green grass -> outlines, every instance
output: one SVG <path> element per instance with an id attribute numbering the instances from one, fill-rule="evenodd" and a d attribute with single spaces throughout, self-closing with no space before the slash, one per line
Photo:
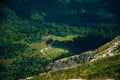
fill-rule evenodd
<path id="1" fill-rule="evenodd" d="M 67 41 L 72 40 L 76 37 L 78 36 L 74 35 L 69 35 L 65 37 L 56 36 L 52 35 L 53 39 L 54 40 L 63 41 Z"/>
<path id="2" fill-rule="evenodd" d="M 1 64 L 4 62 L 5 65 L 9 65 L 15 60 L 19 57 L 20 58 L 22 56 L 41 56 L 42 54 L 41 55 L 40 50 L 47 47 L 46 41 L 48 38 L 48 36 L 45 36 L 43 37 L 41 42 L 39 42 L 28 44 L 29 46 L 30 47 L 26 49 L 24 53 L 22 53 L 15 58 L 16 59 L 11 59 L 7 60 L 1 57 L 0 65 Z M 69 54 L 69 51 L 65 50 L 67 51 L 62 50 L 64 49 L 52 47 L 44 52 L 47 54 L 43 55 L 46 59 L 50 60 L 60 56 L 60 55 L 65 54 Z M 54 40 L 62 41 L 67 40 L 71 40 L 75 37 L 77 36 L 73 35 L 69 35 L 65 37 L 63 37 L 51 35 L 51 38 Z M 19 41 L 13 43 L 25 43 L 25 41 L 23 40 Z"/>
<path id="3" fill-rule="evenodd" d="M 95 53 L 100 53 L 105 50 L 114 44 L 113 43 L 120 41 L 120 36 L 119 36 L 115 39 L 111 41 L 110 42 L 97 48 L 96 50 L 94 51 Z M 99 56 L 100 54 L 97 54 Z M 119 49 L 116 49 L 119 50 Z M 118 48 L 119 48 L 119 47 Z"/>
<path id="4" fill-rule="evenodd" d="M 52 35 L 48 36 L 44 36 L 42 40 L 47 40 L 48 38 L 52 38 L 53 40 L 62 41 L 67 41 L 72 40 L 76 37 L 78 36 L 76 35 L 69 35 L 64 37 Z"/>
<path id="5" fill-rule="evenodd" d="M 42 51 L 46 54 L 43 54 L 39 51 L 42 49 L 48 47 L 46 43 L 46 41 L 49 37 L 49 36 L 45 36 L 42 38 L 42 42 L 38 43 L 33 43 L 28 45 L 30 46 L 29 49 L 27 49 L 24 55 L 28 56 L 26 55 L 30 54 L 32 56 L 40 55 L 41 57 L 41 55 L 45 57 L 46 59 L 51 60 L 57 57 L 58 57 L 63 54 L 63 55 L 72 54 L 67 50 L 63 51 L 65 50 L 61 48 L 51 47 L 47 50 Z M 53 40 L 64 41 L 69 40 L 73 40 L 73 38 L 77 37 L 74 35 L 69 35 L 65 37 L 55 36 L 54 35 L 50 35 L 50 39 L 51 37 Z M 57 44 L 57 42 L 53 43 L 59 46 L 61 45 Z M 32 51 L 30 50 L 35 49 L 35 50 L 32 54 Z"/>
<path id="6" fill-rule="evenodd" d="M 47 50 L 43 52 L 45 52 L 44 57 L 45 55 L 46 59 L 50 60 L 55 58 L 63 54 L 69 54 L 69 51 L 66 50 L 65 52 L 64 49 L 51 47 Z"/>
<path id="7" fill-rule="evenodd" d="M 106 58 L 99 60 L 96 61 L 91 63 L 89 62 L 85 64 L 79 65 L 72 68 L 58 70 L 58 71 L 46 73 L 33 78 L 32 80 L 67 80 L 71 78 L 83 78 L 91 80 L 101 80 L 112 79 L 119 80 L 120 74 L 120 66 L 119 68 L 120 64 L 120 54 L 118 55 Z"/>
<path id="8" fill-rule="evenodd" d="M 39 43 L 34 43 L 30 44 L 30 48 L 34 48 L 39 50 L 43 48 L 47 47 L 46 43 L 47 42 L 43 41 Z"/>

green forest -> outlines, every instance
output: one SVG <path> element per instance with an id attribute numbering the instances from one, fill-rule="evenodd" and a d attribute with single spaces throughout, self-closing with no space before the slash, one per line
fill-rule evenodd
<path id="1" fill-rule="evenodd" d="M 25 78 L 29 76 L 34 76 L 46 71 L 45 67 L 55 60 L 63 58 L 69 56 L 82 53 L 82 52 L 90 50 L 93 50 L 111 40 L 115 37 L 119 35 L 120 35 L 120 13 L 119 0 L 10 0 L 1 0 L 0 3 L 0 80 L 18 80 L 22 78 Z M 52 35 L 65 38 L 66 36 L 73 35 L 78 37 L 75 37 L 71 40 L 65 40 L 61 41 L 59 40 L 55 40 L 55 44 L 53 44 L 54 49 L 55 48 L 64 49 L 64 48 L 68 50 L 68 52 L 64 54 L 62 51 L 60 53 L 56 53 L 54 57 L 52 53 L 51 52 L 50 59 L 49 60 L 47 55 L 45 56 L 40 53 L 39 50 L 40 49 L 44 48 L 48 44 L 53 41 L 52 37 L 50 41 L 46 39 L 43 37 L 50 36 Z M 32 46 L 41 43 L 39 48 L 38 46 L 37 48 Z"/>

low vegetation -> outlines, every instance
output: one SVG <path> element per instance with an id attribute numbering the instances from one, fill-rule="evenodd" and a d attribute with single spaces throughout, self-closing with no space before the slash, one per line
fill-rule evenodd
<path id="1" fill-rule="evenodd" d="M 119 6 L 119 4 L 113 0 L 104 0 L 106 1 L 99 0 L 49 0 L 10 0 L 1 0 L 0 3 L 0 80 L 16 80 L 22 78 L 24 78 L 30 76 L 37 75 L 40 73 L 45 71 L 45 66 L 47 66 L 50 62 L 73 55 L 89 50 L 92 50 L 112 39 L 120 34 L 120 26 L 119 22 L 120 18 L 119 14 L 120 14 L 118 6 Z M 49 35 L 52 40 L 55 40 L 55 44 L 53 44 L 51 48 L 45 51 L 47 53 L 44 55 L 41 54 L 40 50 L 47 47 L 47 46 L 46 42 L 49 37 Z M 64 74 L 61 76 L 65 76 Z M 103 3 L 99 4 L 101 2 L 100 1 Z"/>
<path id="2" fill-rule="evenodd" d="M 52 48 L 47 49 L 49 50 L 43 51 L 45 52 L 44 56 L 49 60 L 51 60 L 63 54 L 67 54 L 66 55 L 71 53 L 68 51 L 64 51 L 64 49 L 56 48 L 50 47 Z"/>
<path id="3" fill-rule="evenodd" d="M 117 36 L 119 37 L 115 37 L 117 38 L 104 45 L 99 47 L 99 48 L 94 51 L 94 53 L 100 53 L 105 50 L 109 47 L 113 45 L 115 42 L 120 41 L 120 36 Z M 119 45 L 117 49 L 118 51 L 119 49 Z"/>
<path id="4" fill-rule="evenodd" d="M 120 74 L 119 69 L 120 71 L 120 66 L 119 68 L 120 62 L 120 55 L 115 55 L 117 56 L 114 56 L 106 58 L 99 60 L 96 61 L 91 63 L 89 62 L 85 64 L 79 65 L 75 67 L 66 69 L 62 69 L 54 72 L 49 72 L 45 74 L 43 74 L 33 78 L 32 80 L 61 80 L 76 79 L 88 79 L 101 80 L 112 79 L 119 80 Z"/>

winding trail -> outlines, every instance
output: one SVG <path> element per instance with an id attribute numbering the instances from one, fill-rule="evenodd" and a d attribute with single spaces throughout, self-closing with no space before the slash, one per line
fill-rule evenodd
<path id="1" fill-rule="evenodd" d="M 45 52 L 44 51 L 49 49 L 51 47 L 53 43 L 55 43 L 54 39 L 49 45 L 48 43 L 48 47 L 41 49 L 40 51 L 44 56 Z"/>

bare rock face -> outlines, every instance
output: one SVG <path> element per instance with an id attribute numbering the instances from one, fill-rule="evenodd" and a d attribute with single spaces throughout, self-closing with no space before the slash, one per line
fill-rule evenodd
<path id="1" fill-rule="evenodd" d="M 93 57 L 89 55 L 93 52 L 91 51 L 87 51 L 89 52 L 85 52 L 80 55 L 77 55 L 65 58 L 55 61 L 54 63 L 48 66 L 47 65 L 47 70 L 54 71 L 58 70 L 62 68 L 69 67 L 79 64 L 84 64 L 86 62 L 90 61 Z"/>
<path id="2" fill-rule="evenodd" d="M 93 52 L 94 56 L 94 57 L 91 61 L 91 62 L 98 59 L 104 58 L 109 56 L 113 56 L 117 54 L 120 54 L 120 36 L 116 37 L 115 39 L 108 43 L 100 47 Z"/>
<path id="3" fill-rule="evenodd" d="M 83 64 L 87 62 L 91 62 L 96 60 L 110 56 L 113 56 L 117 54 L 120 54 L 120 36 L 117 37 L 113 40 L 110 42 L 109 42 L 106 44 L 93 51 L 89 51 L 79 54 L 81 55 L 76 55 L 69 57 L 68 57 L 61 59 L 57 60 L 51 64 L 52 65 L 47 66 L 47 71 L 55 71 L 60 69 L 63 68 L 74 66 L 78 64 Z"/>

